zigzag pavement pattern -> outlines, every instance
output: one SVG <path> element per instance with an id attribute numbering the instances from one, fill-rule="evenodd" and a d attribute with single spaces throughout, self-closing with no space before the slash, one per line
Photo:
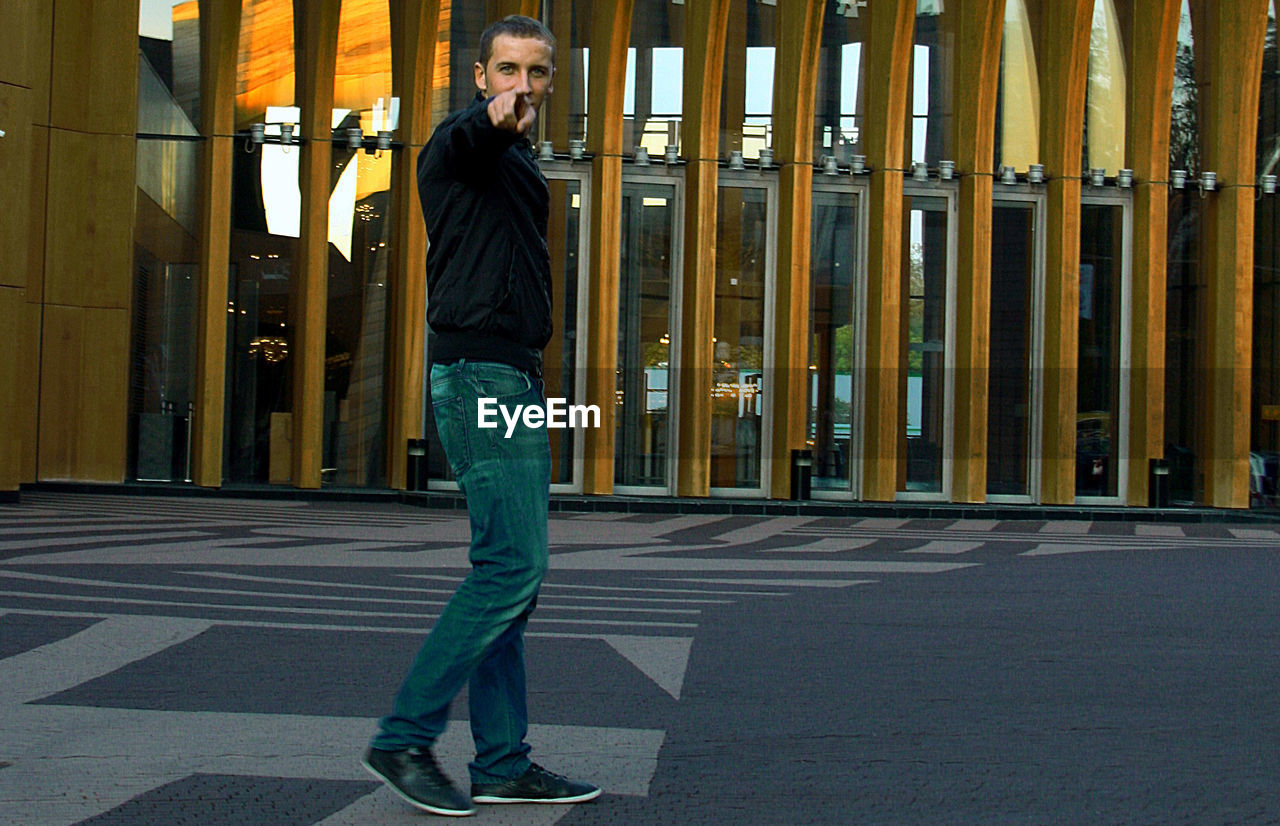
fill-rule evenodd
<path id="1" fill-rule="evenodd" d="M 193 788 L 267 778 L 322 785 L 330 802 L 309 819 L 320 824 L 411 821 L 396 801 L 370 783 L 354 759 L 372 730 L 372 715 L 334 700 L 307 711 L 281 701 L 159 697 L 127 690 L 131 678 L 145 682 L 187 668 L 206 674 L 210 655 L 229 639 L 394 641 L 414 647 L 466 572 L 466 514 L 384 505 L 34 493 L 0 510 L 0 625 L 20 621 L 66 625 L 66 633 L 0 659 L 0 823 L 118 822 L 140 803 Z M 867 586 L 886 576 L 944 574 L 981 564 L 985 554 L 1035 556 L 1067 553 L 1156 550 L 1194 541 L 1197 546 L 1280 545 L 1280 533 L 1260 528 L 1129 526 L 1123 536 L 1093 523 L 996 522 L 782 517 L 555 515 L 551 522 L 552 563 L 528 637 L 549 652 L 586 646 L 601 668 L 631 671 L 672 702 L 679 702 L 698 628 L 723 607 L 760 599 L 783 599 L 804 589 Z M 621 720 L 534 725 L 531 735 L 541 758 L 561 771 L 589 775 L 612 794 L 645 796 L 666 734 L 659 718 L 644 726 Z M 466 726 L 455 721 L 436 748 L 450 773 L 463 778 L 470 745 Z M 567 809 L 547 806 L 517 822 L 554 823 Z M 489 809 L 476 822 L 507 823 L 513 815 Z"/>

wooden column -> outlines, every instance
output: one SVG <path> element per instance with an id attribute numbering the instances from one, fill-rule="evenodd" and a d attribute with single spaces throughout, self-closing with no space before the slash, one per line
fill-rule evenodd
<path id="1" fill-rule="evenodd" d="M 241 11 L 239 4 L 200 1 L 201 70 L 201 124 L 207 138 L 201 160 L 200 275 L 198 296 L 192 440 L 192 480 L 201 487 L 220 487 L 222 479 L 223 430 L 225 409 L 226 339 L 232 192 L 231 187 L 233 155 L 236 148 L 234 108 Z"/>
<path id="2" fill-rule="evenodd" d="M 771 497 L 782 499 L 790 496 L 790 450 L 806 448 L 806 430 L 809 399 L 810 278 L 811 250 L 813 121 L 824 7 L 822 0 L 806 0 L 779 6 L 777 21 L 777 54 L 774 87 L 774 158 L 782 165 L 779 174 L 779 207 L 774 357 L 768 381 L 772 382 L 772 454 Z"/>
<path id="3" fill-rule="evenodd" d="M 406 488 L 407 440 L 423 437 L 426 279 L 425 272 L 427 238 L 418 198 L 416 166 L 419 153 L 430 136 L 432 117 L 432 75 L 435 66 L 440 0 L 396 0 L 390 5 L 393 95 L 400 99 L 400 138 L 404 146 L 394 162 L 390 221 L 394 248 L 390 262 L 390 316 L 391 334 L 387 368 L 388 440 L 386 451 L 389 486 L 398 490 Z"/>
<path id="4" fill-rule="evenodd" d="M 1077 399 L 1082 147 L 1082 133 L 1093 0 L 1062 0 L 1042 6 L 1037 40 L 1040 63 L 1042 122 L 1040 154 L 1049 178 L 1048 188 L 1044 314 L 1043 402 L 1041 500 L 1054 505 L 1074 502 Z"/>
<path id="5" fill-rule="evenodd" d="M 39 362 L 38 478 L 122 482 L 125 474 L 128 406 L 128 364 L 133 263 L 133 231 L 136 149 L 138 4 L 132 0 L 102 0 L 86 8 L 81 5 L 55 5 L 52 11 L 52 55 L 49 79 L 48 150 L 49 163 L 45 211 L 43 305 Z"/>
<path id="6" fill-rule="evenodd" d="M 677 478 L 678 496 L 708 496 L 710 484 L 711 371 L 714 308 L 718 167 L 718 131 L 727 20 L 731 5 L 729 0 L 707 0 L 685 6 L 683 147 L 688 163 L 686 168 L 684 248 L 680 347 Z"/>
<path id="7" fill-rule="evenodd" d="M 36 0 L 19 0 L 0 9 L 0 124 L 7 134 L 0 141 L 0 180 L 5 181 L 10 208 L 0 212 L 0 248 L 8 251 L 0 267 L 0 423 L 0 494 L 17 491 L 19 483 L 25 480 L 22 470 L 24 441 L 35 438 L 24 425 L 32 419 L 35 398 L 20 391 L 26 367 L 23 362 L 29 264 L 32 192 L 35 174 L 33 128 L 36 106 L 34 44 L 48 41 L 47 32 L 42 39 L 37 26 Z"/>
<path id="8" fill-rule="evenodd" d="M 332 173 L 332 115 L 340 0 L 294 0 L 295 41 L 297 76 L 296 99 L 301 109 L 299 128 L 306 142 L 301 148 L 300 164 L 301 211 L 297 266 L 292 283 L 291 312 L 295 341 L 290 357 L 296 359 L 293 368 L 292 453 L 292 483 L 299 488 L 320 488 L 324 408 L 324 375 L 326 351 L 328 248 L 328 210 Z"/>
<path id="9" fill-rule="evenodd" d="M 898 484 L 899 376 L 903 353 L 901 341 L 903 234 L 903 173 L 909 78 L 916 6 L 915 0 L 874 0 L 863 13 L 869 16 L 868 41 L 864 46 L 864 77 L 877 79 L 865 85 L 864 145 L 871 171 L 867 204 L 868 216 L 866 362 L 863 456 L 863 499 L 879 501 L 893 501 Z"/>
<path id="10" fill-rule="evenodd" d="M 613 492 L 615 437 L 615 402 L 618 343 L 622 200 L 623 109 L 625 89 L 625 67 L 633 8 L 633 0 L 615 0 L 611 8 L 602 4 L 592 9 L 589 103 L 588 148 L 593 153 L 589 223 L 591 284 L 588 297 L 586 405 L 597 405 L 601 412 L 600 427 L 580 430 L 584 443 L 584 493 L 609 494 Z"/>
<path id="11" fill-rule="evenodd" d="M 1263 46 L 1267 21 L 1267 0 L 1242 0 L 1229 4 L 1192 0 L 1192 17 L 1198 73 L 1207 81 L 1202 88 L 1200 139 L 1202 169 L 1218 173 L 1219 190 L 1203 200 L 1201 262 L 1207 286 L 1198 335 L 1203 417 L 1198 438 L 1197 472 L 1203 474 L 1204 504 L 1216 507 L 1245 508 L 1249 507 L 1249 471 L 1253 289 L 1254 180 L 1256 173 L 1256 128 Z"/>
<path id="12" fill-rule="evenodd" d="M 986 501 L 992 233 L 994 130 L 1004 17 L 1002 2 L 963 5 L 951 14 L 956 36 L 956 63 L 953 81 L 955 160 L 960 171 L 955 352 L 952 500 L 959 502 L 982 502 Z"/>
<path id="13" fill-rule="evenodd" d="M 1131 318 L 1131 345 L 1128 488 L 1122 492 L 1130 506 L 1146 506 L 1149 501 L 1149 460 L 1164 456 L 1164 422 L 1168 192 L 1167 184 L 1174 63 L 1181 6 L 1180 0 L 1134 0 L 1127 45 L 1129 72 L 1126 158 L 1134 171 Z"/>

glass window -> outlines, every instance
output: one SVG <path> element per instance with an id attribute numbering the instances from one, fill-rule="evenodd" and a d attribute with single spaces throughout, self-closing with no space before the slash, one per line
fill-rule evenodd
<path id="1" fill-rule="evenodd" d="M 1275 196 L 1265 196 L 1256 204 L 1254 254 L 1254 299 L 1251 443 L 1254 484 L 1254 505 L 1280 505 L 1280 340 L 1280 213 Z M 1280 57 L 1278 53 L 1275 5 L 1271 2 L 1263 58 L 1260 98 L 1257 166 L 1259 175 L 1276 174 L 1280 165 Z"/>
<path id="2" fill-rule="evenodd" d="M 815 103 L 814 158 L 835 154 L 842 164 L 847 164 L 853 154 L 865 154 L 861 144 L 863 85 L 862 61 L 866 15 L 835 14 L 830 8 L 824 16 L 822 39 L 820 48 Z M 850 11 L 856 10 L 856 4 L 850 4 Z"/>
<path id="3" fill-rule="evenodd" d="M 269 107 L 292 107 L 295 102 L 294 24 L 292 0 L 242 0 L 236 94 L 236 129 L 246 129 L 250 123 L 271 121 Z"/>
<path id="4" fill-rule="evenodd" d="M 949 402 L 947 306 L 950 274 L 949 225 L 949 204 L 946 198 L 915 196 L 906 196 L 908 217 L 904 229 L 907 233 L 908 253 L 905 270 L 902 275 L 903 301 L 903 328 L 905 372 L 902 431 L 905 441 L 906 468 L 903 490 L 909 493 L 943 494 L 944 490 L 944 458 L 948 445 L 948 406 Z"/>
<path id="5" fill-rule="evenodd" d="M 661 156 L 667 145 L 681 146 L 680 125 L 683 111 L 684 7 L 665 0 L 636 0 L 634 5 L 628 54 L 624 108 L 624 147 L 642 145 L 655 157 Z"/>
<path id="6" fill-rule="evenodd" d="M 332 147 L 335 182 L 329 200 L 329 261 L 322 454 L 322 484 L 352 487 L 385 485 L 385 375 L 388 341 L 388 266 L 391 250 L 389 211 L 393 165 L 399 152 L 353 149 L 341 140 Z M 395 130 L 398 119 L 398 101 L 391 97 L 391 54 L 389 9 L 385 0 L 344 0 L 341 11 L 335 76 L 333 124 L 342 138 L 352 129 L 371 137 L 381 130 Z"/>
<path id="7" fill-rule="evenodd" d="M 1120 493 L 1121 423 L 1122 355 L 1122 303 L 1124 284 L 1124 207 L 1119 204 L 1086 203 L 1082 205 L 1080 280 L 1076 486 L 1076 496 L 1117 497 Z"/>
<path id="8" fill-rule="evenodd" d="M 1086 93 L 1085 168 L 1103 169 L 1111 176 L 1125 166 L 1125 151 L 1127 88 L 1124 47 L 1116 6 L 1113 0 L 1095 0 L 1092 24 Z"/>
<path id="9" fill-rule="evenodd" d="M 542 140 L 550 140 L 558 150 L 567 151 L 570 140 L 582 140 L 586 139 L 588 80 L 590 50 L 588 45 L 592 5 L 584 0 L 546 0 L 543 5 L 543 22 L 557 38 L 556 68 L 553 94 L 548 97 L 540 117 L 538 127 Z"/>
<path id="10" fill-rule="evenodd" d="M 581 251 L 584 189 L 587 184 L 580 178 L 558 178 L 548 174 L 551 203 L 547 238 L 553 279 L 552 309 L 554 322 L 554 334 L 544 353 L 544 377 L 547 397 L 563 398 L 569 406 L 578 403 L 578 355 L 577 338 L 581 279 L 580 270 L 584 263 Z M 549 429 L 552 459 L 552 484 L 570 485 L 576 482 L 575 449 L 578 443 L 578 428 Z"/>
<path id="11" fill-rule="evenodd" d="M 911 161 L 922 161 L 934 167 L 940 160 L 952 157 L 952 68 L 954 56 L 954 27 L 950 19 L 957 14 L 953 4 L 918 3 L 914 39 L 910 105 L 911 127 Z"/>
<path id="12" fill-rule="evenodd" d="M 855 306 L 860 289 L 857 281 L 856 195 L 847 191 L 832 191 L 815 188 L 813 195 L 811 263 L 811 325 L 809 367 L 808 445 L 813 452 L 812 488 L 851 492 L 858 434 L 854 432 L 855 363 L 860 363 L 860 344 Z"/>
<path id="13" fill-rule="evenodd" d="M 774 43 L 776 8 L 753 0 L 735 0 L 728 18 L 721 106 L 721 157 L 727 156 L 730 151 L 741 151 L 746 159 L 759 158 L 760 150 L 772 146 L 772 105 L 775 51 Z"/>
<path id="14" fill-rule="evenodd" d="M 140 4 L 137 142 L 127 476 L 135 480 L 190 481 L 189 453 L 199 288 L 199 230 L 200 160 L 204 144 L 199 138 L 199 20 L 197 3 L 145 0 Z"/>
<path id="15" fill-rule="evenodd" d="M 1195 441 L 1196 403 L 1200 381 L 1196 360 L 1198 321 L 1204 294 L 1204 284 L 1199 262 L 1199 246 L 1201 211 L 1198 191 L 1189 182 L 1185 189 L 1171 188 L 1168 222 L 1168 265 L 1166 305 L 1165 416 L 1166 457 L 1170 467 L 1170 494 L 1172 500 L 1185 503 L 1193 502 L 1196 496 Z M 1189 181 L 1197 177 L 1199 168 L 1198 85 L 1189 3 L 1184 0 L 1177 45 L 1172 103 L 1170 147 L 1170 170 L 1186 170 Z"/>
<path id="16" fill-rule="evenodd" d="M 231 482 L 267 482 L 287 485 L 291 479 L 292 397 L 295 333 L 292 325 L 290 296 L 300 222 L 299 155 L 297 148 L 265 143 L 250 154 L 238 150 L 233 157 L 232 222 L 228 294 L 227 367 L 224 426 L 224 477 Z"/>
<path id="17" fill-rule="evenodd" d="M 759 489 L 762 484 L 763 416 L 765 405 L 766 296 L 768 272 L 768 199 L 766 189 L 722 185 L 719 191 L 716 261 L 712 379 L 711 488 Z"/>
<path id="18" fill-rule="evenodd" d="M 1006 0 L 1002 44 L 999 97 L 995 135 L 997 166 L 1011 166 L 1020 170 L 1039 162 L 1040 97 L 1035 41 L 1028 13 L 1026 0 Z"/>
<path id="19" fill-rule="evenodd" d="M 670 432 L 672 420 L 672 332 L 676 329 L 671 317 L 673 288 L 677 280 L 675 239 L 679 217 L 675 184 L 626 180 L 623 185 L 621 273 L 619 303 L 619 343 L 615 423 L 615 485 L 668 487 Z"/>
<path id="20" fill-rule="evenodd" d="M 140 6 L 139 31 L 140 58 L 139 63 L 139 99 L 137 131 L 142 134 L 198 134 L 200 123 L 200 36 L 198 3 L 194 0 L 142 0 Z"/>
<path id="21" fill-rule="evenodd" d="M 1033 391 L 1033 332 L 1035 328 L 1036 230 L 1036 204 L 1026 201 L 997 201 L 993 208 L 989 337 L 987 494 L 992 495 L 1011 495 L 1024 496 L 1031 494 L 1031 458 L 1032 418 L 1035 406 Z"/>

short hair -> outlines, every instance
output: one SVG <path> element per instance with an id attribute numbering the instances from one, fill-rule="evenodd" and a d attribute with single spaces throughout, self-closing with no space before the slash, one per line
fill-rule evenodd
<path id="1" fill-rule="evenodd" d="M 553 63 L 555 58 L 556 39 L 550 30 L 538 20 L 522 15 L 510 15 L 486 27 L 481 36 L 479 50 L 479 62 L 482 67 L 486 67 L 492 53 L 492 42 L 498 35 L 505 35 L 517 38 L 532 38 L 541 40 L 551 48 Z"/>

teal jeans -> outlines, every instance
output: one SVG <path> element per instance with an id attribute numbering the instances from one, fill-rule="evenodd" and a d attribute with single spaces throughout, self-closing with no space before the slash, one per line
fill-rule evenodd
<path id="1" fill-rule="evenodd" d="M 386 750 L 431 746 L 446 727 L 450 703 L 464 685 L 468 685 L 470 721 L 477 755 L 470 765 L 472 783 L 498 782 L 521 775 L 529 766 L 523 633 L 536 600 L 548 559 L 547 520 L 550 477 L 550 451 L 546 428 L 517 424 L 510 434 L 501 414 L 495 414 L 497 428 L 478 427 L 479 399 L 492 399 L 514 412 L 516 404 L 545 407 L 542 382 L 511 366 L 487 362 L 462 361 L 432 367 L 430 378 L 432 403 L 438 432 L 451 467 L 465 496 L 471 525 L 470 573 L 457 590 L 428 635 L 398 693 L 392 713 L 383 718 L 371 745 Z"/>

